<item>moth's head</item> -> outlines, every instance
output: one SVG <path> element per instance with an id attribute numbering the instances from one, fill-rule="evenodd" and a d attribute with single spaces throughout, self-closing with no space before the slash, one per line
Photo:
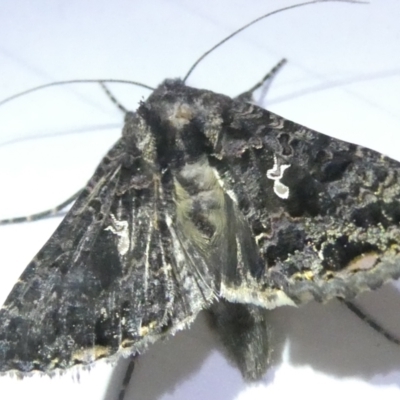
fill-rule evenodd
<path id="1" fill-rule="evenodd" d="M 154 91 L 146 101 L 142 103 L 137 111 L 138 116 L 146 127 L 146 131 L 154 138 L 155 144 L 161 163 L 175 161 L 182 165 L 188 162 L 196 162 L 198 158 L 212 151 L 218 135 L 223 129 L 223 116 L 231 105 L 232 100 L 225 96 L 205 90 L 200 90 L 186 86 L 181 80 L 166 80 Z M 144 138 L 140 139 L 144 144 Z"/>
<path id="2" fill-rule="evenodd" d="M 174 80 L 168 79 L 163 82 L 152 94 L 144 105 L 147 109 L 153 113 L 153 118 L 158 117 L 160 123 L 166 125 L 170 125 L 172 129 L 180 131 L 187 125 L 191 123 L 196 116 L 197 112 L 195 102 L 195 96 L 192 90 L 188 87 L 179 79 Z"/>

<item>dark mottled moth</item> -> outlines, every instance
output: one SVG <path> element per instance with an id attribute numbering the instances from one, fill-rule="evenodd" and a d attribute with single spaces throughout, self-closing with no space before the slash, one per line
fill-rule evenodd
<path id="1" fill-rule="evenodd" d="M 216 307 L 223 318 L 222 330 L 233 314 L 246 320 L 245 329 L 253 319 L 265 321 L 263 307 L 302 302 L 312 298 L 323 300 L 336 296 L 350 298 L 365 286 L 374 288 L 387 278 L 397 276 L 395 261 L 398 217 L 397 200 L 397 164 L 370 151 L 318 135 L 249 104 L 235 101 L 214 93 L 187 88 L 176 82 L 170 82 L 157 89 L 135 114 L 128 117 L 123 138 L 95 175 L 88 188 L 59 229 L 66 229 L 61 241 L 53 243 L 41 256 L 41 264 L 26 272 L 0 317 L 7 329 L 0 333 L 1 348 L 5 367 L 21 370 L 63 368 L 76 363 L 89 362 L 96 357 L 109 356 L 121 346 L 127 348 L 145 343 L 181 327 L 201 309 L 208 306 L 221 296 L 231 301 L 251 304 L 250 308 L 218 302 Z M 241 353 L 237 356 L 246 357 L 247 374 L 259 375 L 264 369 L 265 358 L 257 359 L 256 353 Z M 17 320 L 23 308 L 33 308 L 36 316 L 27 322 L 36 326 L 24 340 L 24 323 Z M 11 352 L 21 359 L 21 354 L 28 354 L 29 358 L 12 363 Z M 50 277 L 40 270 L 47 261 L 57 264 L 47 266 Z M 255 334 L 265 342 L 267 330 L 263 329 Z M 38 301 L 46 289 L 50 294 L 45 303 Z M 45 346 L 38 344 L 39 337 L 48 339 Z M 47 321 L 59 321 L 60 325 L 55 327 Z M 68 272 L 73 264 L 76 274 Z M 27 292 L 24 285 L 32 285 Z"/>

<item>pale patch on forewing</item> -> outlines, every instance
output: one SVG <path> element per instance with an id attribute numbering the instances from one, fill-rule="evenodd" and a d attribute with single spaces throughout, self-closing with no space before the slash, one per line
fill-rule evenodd
<path id="1" fill-rule="evenodd" d="M 73 353 L 71 359 L 75 361 L 80 363 L 89 364 L 95 361 L 100 358 L 109 357 L 110 353 L 109 349 L 106 347 L 97 345 L 92 347 L 79 349 Z"/>
<path id="2" fill-rule="evenodd" d="M 289 188 L 280 181 L 282 178 L 285 170 L 291 166 L 291 164 L 279 164 L 276 155 L 274 155 L 274 164 L 272 168 L 267 171 L 266 175 L 268 179 L 274 180 L 274 193 L 279 197 L 286 200 L 289 196 Z"/>
<path id="3" fill-rule="evenodd" d="M 231 302 L 252 304 L 258 306 L 268 309 L 273 309 L 277 307 L 288 305 L 297 307 L 293 300 L 288 297 L 282 290 L 276 289 L 266 289 L 265 291 L 261 291 L 259 286 L 255 281 L 253 284 L 247 280 L 244 284 L 236 287 L 229 287 L 222 283 L 221 284 L 220 296 Z"/>
<path id="4" fill-rule="evenodd" d="M 230 302 L 244 303 L 251 304 L 268 309 L 273 309 L 284 305 L 297 306 L 282 290 L 269 288 L 263 289 L 261 288 L 262 284 L 251 276 L 249 272 L 250 267 L 247 259 L 243 257 L 242 248 L 239 238 L 236 236 L 237 248 L 237 268 L 236 272 L 241 282 L 239 285 L 229 286 L 222 282 L 221 283 L 220 295 Z"/>
<path id="5" fill-rule="evenodd" d="M 149 279 L 150 261 L 150 253 L 151 243 L 153 231 L 154 226 L 151 218 L 148 218 L 149 223 L 148 228 L 148 232 L 146 241 L 145 258 L 145 268 L 143 280 L 144 282 L 144 291 L 145 301 L 147 304 L 147 299 L 148 283 Z"/>
<path id="6" fill-rule="evenodd" d="M 112 219 L 112 224 L 104 229 L 113 232 L 118 238 L 118 250 L 121 255 L 125 255 L 129 249 L 129 225 L 127 221 L 123 221 L 117 220 L 113 214 L 110 214 L 110 218 Z"/>

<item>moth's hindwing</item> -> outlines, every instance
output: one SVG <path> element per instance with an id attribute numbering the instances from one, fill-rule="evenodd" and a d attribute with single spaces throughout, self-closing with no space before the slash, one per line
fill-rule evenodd
<path id="1" fill-rule="evenodd" d="M 36 370 L 48 373 L 57 368 L 64 369 L 76 364 L 88 364 L 99 358 L 140 352 L 150 343 L 165 335 L 187 326 L 202 308 L 207 308 L 220 297 L 232 302 L 271 308 L 285 304 L 295 305 L 313 299 L 324 301 L 336 296 L 350 299 L 363 289 L 374 289 L 387 280 L 400 276 L 398 255 L 400 210 L 399 203 L 399 164 L 373 151 L 317 133 L 250 104 L 207 91 L 186 87 L 179 81 L 165 81 L 134 114 L 128 113 L 122 137 L 103 160 L 85 189 L 59 227 L 21 276 L 0 312 L 0 372 L 14 370 L 25 373 Z"/>

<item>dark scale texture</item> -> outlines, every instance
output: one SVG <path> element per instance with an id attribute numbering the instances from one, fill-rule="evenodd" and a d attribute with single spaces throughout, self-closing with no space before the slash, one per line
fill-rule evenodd
<path id="1" fill-rule="evenodd" d="M 141 352 L 152 342 L 189 325 L 201 309 L 209 309 L 227 350 L 249 380 L 259 378 L 268 366 L 268 330 L 266 316 L 269 309 L 286 304 L 295 305 L 311 300 L 324 301 L 338 296 L 349 300 L 363 290 L 375 289 L 385 282 L 400 277 L 399 249 L 400 237 L 399 164 L 373 151 L 317 133 L 250 104 L 207 91 L 186 87 L 179 81 L 165 81 L 135 113 L 128 113 L 122 137 L 104 158 L 89 183 L 56 231 L 23 273 L 0 311 L 0 372 L 17 371 L 23 375 L 32 371 L 51 372 L 78 364 L 89 364 L 100 358 Z"/>

